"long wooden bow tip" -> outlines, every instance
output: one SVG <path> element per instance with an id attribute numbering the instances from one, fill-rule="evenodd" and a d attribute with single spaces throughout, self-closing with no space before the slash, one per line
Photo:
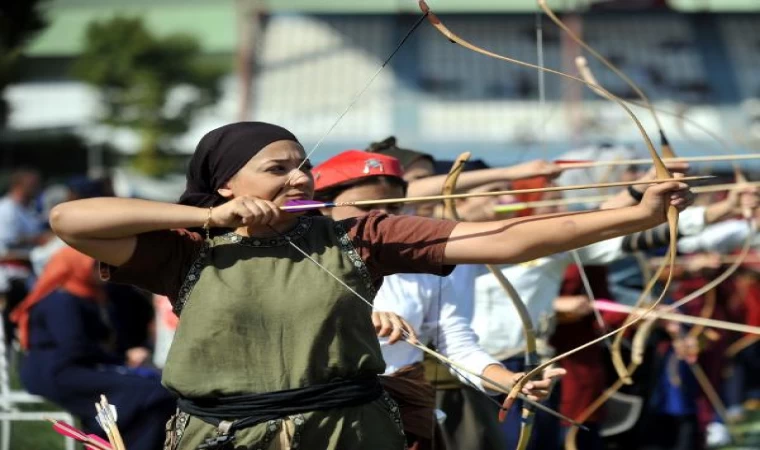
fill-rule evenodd
<path id="1" fill-rule="evenodd" d="M 420 9 L 423 13 L 428 15 L 429 18 L 431 14 L 432 15 L 434 16 L 434 15 L 427 4 L 424 0 L 418 0 L 418 5 Z"/>

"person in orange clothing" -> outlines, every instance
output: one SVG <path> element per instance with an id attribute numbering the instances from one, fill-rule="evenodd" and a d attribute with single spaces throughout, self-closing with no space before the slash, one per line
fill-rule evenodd
<path id="1" fill-rule="evenodd" d="M 137 369 L 148 357 L 147 349 L 140 348 L 130 349 L 125 356 L 109 351 L 108 342 L 113 343 L 114 334 L 106 319 L 108 303 L 103 284 L 98 280 L 95 260 L 69 247 L 64 247 L 52 256 L 32 291 L 11 313 L 11 319 L 18 324 L 21 344 L 26 351 L 20 374 L 23 385 L 31 393 L 42 396 L 78 417 L 86 431 L 104 436 L 96 422 L 94 404 L 102 393 L 118 408 L 119 423 L 126 445 L 131 450 L 153 450 L 160 447 L 164 439 L 165 424 L 175 409 L 175 398 L 162 387 L 156 373 Z"/>

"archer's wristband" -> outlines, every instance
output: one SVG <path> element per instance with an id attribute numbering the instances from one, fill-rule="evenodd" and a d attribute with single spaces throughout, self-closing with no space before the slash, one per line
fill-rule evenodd
<path id="1" fill-rule="evenodd" d="M 640 192 L 637 190 L 631 185 L 627 186 L 627 190 L 629 194 L 637 203 L 642 201 L 643 197 L 644 197 L 644 193 Z"/>

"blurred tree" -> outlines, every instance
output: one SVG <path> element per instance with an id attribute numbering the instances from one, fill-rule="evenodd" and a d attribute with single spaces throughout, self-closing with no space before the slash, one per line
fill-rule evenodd
<path id="1" fill-rule="evenodd" d="M 48 24 L 40 10 L 48 0 L 25 0 L 23 1 L 0 1 L 0 129 L 6 123 L 9 113 L 9 106 L 2 94 L 5 89 L 16 77 L 16 69 L 26 43 Z"/>
<path id="2" fill-rule="evenodd" d="M 202 57 L 197 40 L 193 36 L 177 34 L 160 38 L 152 34 L 139 18 L 116 17 L 109 20 L 90 23 L 87 29 L 84 51 L 74 63 L 74 75 L 99 89 L 104 107 L 100 120 L 103 124 L 131 129 L 140 136 L 140 148 L 134 163 L 138 169 L 149 175 L 159 175 L 169 170 L 171 165 L 172 139 L 187 131 L 195 114 L 203 108 L 215 103 L 220 95 L 219 80 L 224 71 L 220 66 L 210 63 Z"/>

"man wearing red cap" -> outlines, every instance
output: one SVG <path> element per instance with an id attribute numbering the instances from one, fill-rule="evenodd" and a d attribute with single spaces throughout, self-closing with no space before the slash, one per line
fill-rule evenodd
<path id="1" fill-rule="evenodd" d="M 519 375 L 507 370 L 477 344 L 477 337 L 469 326 L 470 318 L 463 316 L 461 311 L 473 309 L 459 304 L 455 289 L 450 278 L 424 274 L 406 273 L 386 276 L 374 300 L 374 308 L 394 312 L 405 318 L 412 326 L 423 343 L 431 343 L 443 354 L 473 371 L 505 385 L 511 385 Z M 412 346 L 402 345 L 391 346 L 392 342 L 381 338 L 381 349 L 386 365 L 383 386 L 400 406 L 404 428 L 410 449 L 445 449 L 445 440 L 435 423 L 435 391 L 425 377 L 422 351 Z M 404 197 L 407 190 L 399 160 L 389 156 L 353 150 L 348 150 L 314 168 L 315 198 L 328 202 L 340 202 Z M 322 210 L 337 220 L 368 215 L 369 211 L 358 206 Z M 459 378 L 481 391 L 486 390 L 479 378 L 455 373 Z M 371 207 L 387 213 L 396 213 L 401 209 L 399 202 Z M 488 448 L 501 448 L 502 444 L 497 433 L 491 433 L 490 438 L 498 441 Z M 549 371 L 548 377 L 560 375 L 561 371 Z"/>

